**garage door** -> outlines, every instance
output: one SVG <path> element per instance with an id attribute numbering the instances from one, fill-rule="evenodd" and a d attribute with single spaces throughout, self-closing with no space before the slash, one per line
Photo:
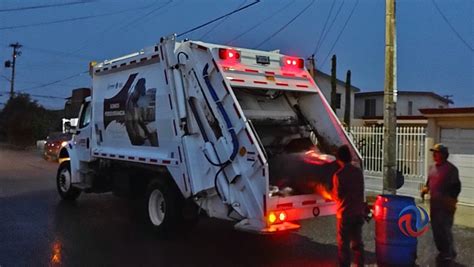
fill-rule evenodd
<path id="1" fill-rule="evenodd" d="M 459 202 L 467 204 L 474 205 L 474 129 L 465 129 L 461 128 L 453 129 L 445 129 L 441 129 L 440 141 L 447 146 L 448 146 L 450 154 L 449 159 L 458 169 L 462 185 L 462 189 L 459 198 Z"/>

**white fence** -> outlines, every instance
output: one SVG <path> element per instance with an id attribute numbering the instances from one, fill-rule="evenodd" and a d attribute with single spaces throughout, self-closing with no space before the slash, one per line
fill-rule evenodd
<path id="1" fill-rule="evenodd" d="M 396 152 L 397 168 L 405 177 L 405 179 L 424 181 L 425 171 L 425 140 L 426 134 L 425 127 L 397 127 L 396 143 L 397 147 Z M 364 160 L 364 171 L 372 176 L 382 176 L 383 168 L 383 137 L 384 127 L 356 127 L 348 129 L 354 143 L 359 150 Z"/>

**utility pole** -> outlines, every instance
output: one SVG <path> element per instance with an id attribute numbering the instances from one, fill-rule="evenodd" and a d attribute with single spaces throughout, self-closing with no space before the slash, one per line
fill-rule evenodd
<path id="1" fill-rule="evenodd" d="M 331 61 L 332 61 L 331 74 L 331 107 L 333 110 L 335 114 L 336 112 L 336 103 L 337 93 L 336 74 L 337 60 L 336 55 L 333 55 Z"/>
<path id="2" fill-rule="evenodd" d="M 307 59 L 308 63 L 308 67 L 311 77 L 312 75 L 313 80 L 316 80 L 315 71 L 316 67 L 315 66 L 315 61 L 314 54 L 312 55 Z"/>
<path id="3" fill-rule="evenodd" d="M 15 74 L 16 60 L 17 56 L 19 56 L 21 55 L 21 51 L 18 50 L 23 46 L 17 42 L 9 45 L 9 46 L 13 48 L 12 57 L 12 61 L 8 60 L 5 63 L 5 67 L 8 68 L 12 68 L 10 83 L 10 99 L 13 97 L 14 93 L 14 84 Z"/>
<path id="4" fill-rule="evenodd" d="M 352 71 L 348 70 L 346 75 L 346 79 L 345 98 L 345 104 L 344 121 L 346 125 L 346 126 L 349 129 L 351 122 L 351 72 Z"/>
<path id="5" fill-rule="evenodd" d="M 397 94 L 396 73 L 396 28 L 395 24 L 396 12 L 395 0 L 386 0 L 386 26 L 385 31 L 386 35 L 385 56 L 385 72 L 384 95 L 384 135 L 383 158 L 384 165 L 383 172 L 383 194 L 396 194 L 396 188 L 395 184 L 396 178 L 396 111 Z"/>

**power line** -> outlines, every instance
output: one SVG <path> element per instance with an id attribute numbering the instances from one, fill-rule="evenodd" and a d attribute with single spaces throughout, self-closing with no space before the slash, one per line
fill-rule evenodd
<path id="1" fill-rule="evenodd" d="M 0 27 L 0 30 L 6 30 L 23 28 L 34 27 L 42 26 L 47 25 L 56 24 L 75 21 L 90 19 L 100 17 L 111 16 L 115 15 L 132 11 L 134 9 L 125 9 L 127 10 L 123 10 L 114 12 L 103 13 L 98 15 L 93 15 L 78 17 L 65 19 L 57 20 L 46 22 L 19 25 Z"/>
<path id="2" fill-rule="evenodd" d="M 120 28 L 118 29 L 123 29 L 128 27 L 133 24 L 139 21 L 144 19 L 150 15 L 161 9 L 165 7 L 174 1 L 172 0 L 171 0 L 159 6 L 160 7 L 155 8 L 143 15 L 142 15 L 136 19 L 133 20 L 128 23 Z"/>
<path id="3" fill-rule="evenodd" d="M 177 35 L 177 37 L 179 37 L 194 31 L 213 23 L 219 20 L 236 13 L 248 8 L 260 2 L 260 0 L 255 0 L 254 2 L 237 9 L 224 15 L 212 20 L 200 25 L 190 29 Z"/>
<path id="4" fill-rule="evenodd" d="M 288 3 L 279 9 L 275 12 L 271 14 L 259 22 L 255 24 L 250 27 L 245 31 L 235 37 L 226 43 L 227 44 L 229 44 L 233 42 L 249 32 L 257 28 L 267 21 L 272 18 L 279 13 L 284 10 L 290 5 L 294 3 L 290 1 Z"/>
<path id="5" fill-rule="evenodd" d="M 229 17 L 228 16 L 224 18 L 224 19 L 217 23 L 211 28 L 197 39 L 202 40 L 205 38 L 203 37 L 205 37 L 219 26 L 226 21 Z M 247 1 L 248 0 L 245 0 L 241 2 L 237 8 L 239 8 L 243 6 Z"/>
<path id="6" fill-rule="evenodd" d="M 71 57 L 83 60 L 88 60 L 92 57 L 84 55 L 77 55 L 71 54 L 67 52 L 55 50 L 40 48 L 28 46 L 24 46 L 23 49 L 31 50 L 41 52 L 41 53 L 52 54 L 52 55 L 64 57 L 64 56 Z"/>
<path id="7" fill-rule="evenodd" d="M 48 95 L 41 95 L 25 93 L 26 94 L 30 96 L 37 97 L 47 98 L 54 99 L 67 99 L 67 97 L 63 97 Z M 3 93 L 7 94 L 8 92 L 0 92 L 0 96 L 2 96 L 2 93 Z M 1 104 L 5 105 L 7 103 L 0 103 Z M 21 94 L 24 92 L 18 92 Z"/>
<path id="8" fill-rule="evenodd" d="M 470 45 L 453 26 L 448 19 L 441 10 L 440 8 L 435 1 L 436 0 L 432 0 L 432 2 L 442 17 L 445 22 L 447 23 L 450 28 L 456 35 L 466 46 L 469 50 L 474 51 L 473 47 L 470 46 Z"/>
<path id="9" fill-rule="evenodd" d="M 60 97 L 56 96 L 44 95 L 28 94 L 29 95 L 33 97 L 47 98 L 50 99 L 60 99 L 64 100 L 68 98 L 66 97 Z"/>
<path id="10" fill-rule="evenodd" d="M 35 85 L 41 85 L 45 82 L 33 81 L 23 81 L 19 80 L 21 81 L 16 81 L 16 84 Z M 77 86 L 77 83 L 56 83 L 55 85 L 65 86 L 69 87 L 73 87 Z"/>
<path id="11" fill-rule="evenodd" d="M 75 53 L 76 53 L 83 50 L 85 48 L 93 41 L 96 43 L 97 43 L 97 38 L 89 38 L 84 42 L 79 46 L 80 47 L 70 52 L 66 52 L 67 55 L 75 55 Z M 100 32 L 98 35 L 102 37 L 101 40 L 103 39 L 105 33 L 106 33 L 117 27 L 117 26 L 118 25 L 114 24 Z M 135 10 L 138 10 L 147 9 L 153 6 L 157 1 L 155 1 L 155 2 L 149 5 L 144 6 L 137 8 L 133 9 Z M 139 16 L 134 18 L 141 18 L 145 13 L 143 14 L 139 14 Z"/>
<path id="12" fill-rule="evenodd" d="M 36 89 L 42 88 L 55 84 L 71 79 L 76 77 L 81 76 L 86 73 L 88 73 L 88 71 L 83 71 L 78 73 L 77 73 L 73 75 L 66 77 L 62 79 L 51 82 L 44 84 L 43 84 L 33 87 L 23 90 L 21 90 L 21 92 L 25 92 L 30 91 Z"/>
<path id="13" fill-rule="evenodd" d="M 357 0 L 351 11 L 351 12 L 345 22 L 343 27 L 342 28 L 333 44 L 326 57 L 321 65 L 322 66 L 323 66 L 332 52 L 339 39 L 344 31 L 355 10 L 359 3 L 359 0 Z"/>
<path id="14" fill-rule="evenodd" d="M 294 17 L 279 29 L 272 34 L 264 40 L 258 44 L 255 48 L 258 48 L 268 41 L 274 37 L 279 33 L 282 31 L 294 21 L 306 11 L 307 11 L 309 7 L 313 5 L 315 0 L 311 0 L 311 2 L 307 5 Z"/>
<path id="15" fill-rule="evenodd" d="M 313 55 L 315 55 L 318 49 L 322 38 L 326 28 L 327 24 L 332 13 L 332 11 L 335 5 L 336 1 L 337 0 L 333 0 L 328 14 L 325 21 L 324 25 L 317 42 L 316 46 L 314 50 Z"/>
<path id="16" fill-rule="evenodd" d="M 33 6 L 24 7 L 5 9 L 0 9 L 0 13 L 3 12 L 8 12 L 21 11 L 35 9 L 49 8 L 54 7 L 67 6 L 81 4 L 85 4 L 90 3 L 95 1 L 92 0 L 89 0 L 85 1 L 80 1 L 64 3 L 54 4 L 39 5 Z"/>
<path id="17" fill-rule="evenodd" d="M 323 45 L 325 40 L 332 28 L 340 13 L 345 3 L 345 1 L 343 0 L 336 13 L 327 30 L 323 36 L 321 40 L 320 46 L 318 47 L 314 54 L 315 56 L 319 51 L 319 50 Z"/>

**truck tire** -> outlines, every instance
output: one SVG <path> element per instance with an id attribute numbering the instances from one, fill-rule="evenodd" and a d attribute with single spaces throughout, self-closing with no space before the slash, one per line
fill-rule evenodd
<path id="1" fill-rule="evenodd" d="M 62 199 L 68 201 L 72 201 L 76 200 L 79 196 L 81 192 L 80 189 L 73 187 L 71 181 L 71 177 L 70 162 L 66 161 L 61 163 L 58 169 L 56 180 L 57 188 L 58 192 Z"/>
<path id="2" fill-rule="evenodd" d="M 154 231 L 158 234 L 164 234 L 175 229 L 180 224 L 182 220 L 181 212 L 182 208 L 182 201 L 179 194 L 175 188 L 162 180 L 155 179 L 150 182 L 147 188 L 146 199 L 146 203 L 148 218 L 148 220 Z"/>

